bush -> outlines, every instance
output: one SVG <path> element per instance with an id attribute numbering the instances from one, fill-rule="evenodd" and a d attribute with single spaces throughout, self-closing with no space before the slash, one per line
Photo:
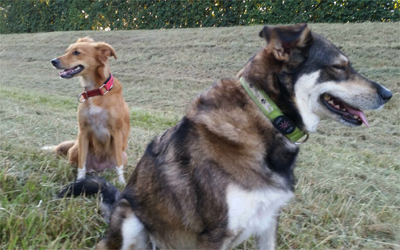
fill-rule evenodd
<path id="1" fill-rule="evenodd" d="M 8 0 L 0 0 L 0 33 L 17 33 L 80 30 L 99 30 L 104 29 L 119 30 L 173 28 L 202 27 L 249 25 L 264 24 L 283 24 L 304 22 L 315 23 L 333 23 L 358 22 L 371 21 L 376 22 L 399 21 L 400 17 L 399 8 L 400 0 L 311 0 L 307 1 L 295 0 L 184 0 L 179 1 L 161 0 L 26 0 L 22 1 Z"/>

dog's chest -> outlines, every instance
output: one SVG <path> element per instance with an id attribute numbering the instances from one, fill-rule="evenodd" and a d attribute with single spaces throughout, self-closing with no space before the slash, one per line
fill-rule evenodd
<path id="1" fill-rule="evenodd" d="M 266 230 L 275 230 L 275 228 L 270 228 L 274 223 L 274 221 L 280 210 L 293 196 L 293 192 L 275 188 L 270 188 L 261 190 L 249 191 L 243 189 L 235 185 L 229 185 L 227 189 L 228 219 L 228 228 L 234 237 L 234 241 L 231 243 L 231 247 L 234 247 L 252 235 L 258 235 L 262 233 Z"/>
<path id="2" fill-rule="evenodd" d="M 108 125 L 108 121 L 109 115 L 106 109 L 101 108 L 100 106 L 95 106 L 97 105 L 90 104 L 86 110 L 85 111 L 85 115 L 87 124 L 89 129 L 93 134 L 99 141 L 105 142 L 109 139 L 110 135 Z"/>

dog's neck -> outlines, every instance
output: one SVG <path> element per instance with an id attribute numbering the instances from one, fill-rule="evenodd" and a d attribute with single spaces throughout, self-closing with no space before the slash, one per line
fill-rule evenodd
<path id="1" fill-rule="evenodd" d="M 294 102 L 294 93 L 292 81 L 292 74 L 286 68 L 283 62 L 276 59 L 268 48 L 265 48 L 256 55 L 244 71 L 243 75 L 247 80 L 258 88 L 263 90 L 272 100 L 286 116 L 290 118 L 301 130 L 304 130 L 304 124 L 297 108 Z"/>
<path id="2" fill-rule="evenodd" d="M 80 79 L 81 86 L 88 91 L 91 90 L 96 89 L 101 87 L 108 78 L 110 74 L 111 73 L 109 68 L 105 66 L 101 67 L 99 67 L 93 74 L 81 76 Z"/>
<path id="3" fill-rule="evenodd" d="M 306 134 L 298 128 L 296 126 L 287 116 L 285 116 L 277 106 L 266 93 L 262 89 L 258 88 L 253 84 L 247 82 L 244 77 L 240 77 L 240 81 L 243 87 L 247 93 L 253 101 L 267 118 L 271 121 L 275 128 L 287 137 L 291 141 L 299 144 L 303 142 L 298 142 L 296 142 Z M 304 141 L 307 140 L 308 136 Z"/>

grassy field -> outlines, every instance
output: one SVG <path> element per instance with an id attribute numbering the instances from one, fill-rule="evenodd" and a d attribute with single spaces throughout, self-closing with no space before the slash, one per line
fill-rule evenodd
<path id="1" fill-rule="evenodd" d="M 261 26 L 244 27 L 100 32 L 60 32 L 33 34 L 1 35 L 0 42 L 0 233 L 0 249 L 90 249 L 101 238 L 107 226 L 98 211 L 99 199 L 80 198 L 59 200 L 55 198 L 60 189 L 75 178 L 76 170 L 70 167 L 65 160 L 41 151 L 41 146 L 54 144 L 75 138 L 77 131 L 76 113 L 77 105 L 76 97 L 81 91 L 77 79 L 68 80 L 58 79 L 58 71 L 52 68 L 50 60 L 64 53 L 65 48 L 79 37 L 87 36 L 110 43 L 115 48 L 118 59 L 110 62 L 113 75 L 120 79 L 124 87 L 124 96 L 131 109 L 131 133 L 129 141 L 127 175 L 131 173 L 147 145 L 152 138 L 174 124 L 181 118 L 190 99 L 220 78 L 233 76 L 264 43 L 258 36 Z M 362 24 L 312 24 L 312 30 L 325 35 L 348 55 L 359 72 L 391 89 L 395 96 L 380 112 L 366 112 L 371 127 L 348 128 L 330 121 L 322 121 L 317 133 L 312 134 L 308 142 L 302 146 L 295 171 L 297 181 L 295 198 L 285 209 L 281 219 L 278 240 L 279 249 L 400 249 L 400 34 L 400 25 L 396 23 L 366 23 Z M 114 170 L 101 174 L 112 182 L 118 183 Z M 251 249 L 253 244 L 251 239 L 236 249 Z"/>

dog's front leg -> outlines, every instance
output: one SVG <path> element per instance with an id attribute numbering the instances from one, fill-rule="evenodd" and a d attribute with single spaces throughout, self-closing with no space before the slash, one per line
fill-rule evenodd
<path id="1" fill-rule="evenodd" d="M 125 185 L 124 173 L 123 168 L 124 170 L 123 159 L 123 150 L 122 152 L 123 144 L 123 136 L 121 131 L 118 131 L 113 134 L 113 139 L 114 143 L 113 148 L 114 146 L 114 156 L 116 160 L 117 166 L 116 165 L 116 170 L 118 177 L 120 183 Z"/>
<path id="2" fill-rule="evenodd" d="M 276 248 L 276 237 L 278 226 L 279 215 L 276 215 L 271 218 L 271 222 L 267 229 L 262 232 L 258 232 L 260 233 L 256 235 L 255 236 L 256 249 L 269 250 L 275 250 Z"/>
<path id="3" fill-rule="evenodd" d="M 86 170 L 86 162 L 88 151 L 89 141 L 86 133 L 80 132 L 78 136 L 78 145 L 79 149 L 78 154 L 79 157 L 78 162 L 78 170 L 77 179 L 81 179 L 85 178 Z"/>

